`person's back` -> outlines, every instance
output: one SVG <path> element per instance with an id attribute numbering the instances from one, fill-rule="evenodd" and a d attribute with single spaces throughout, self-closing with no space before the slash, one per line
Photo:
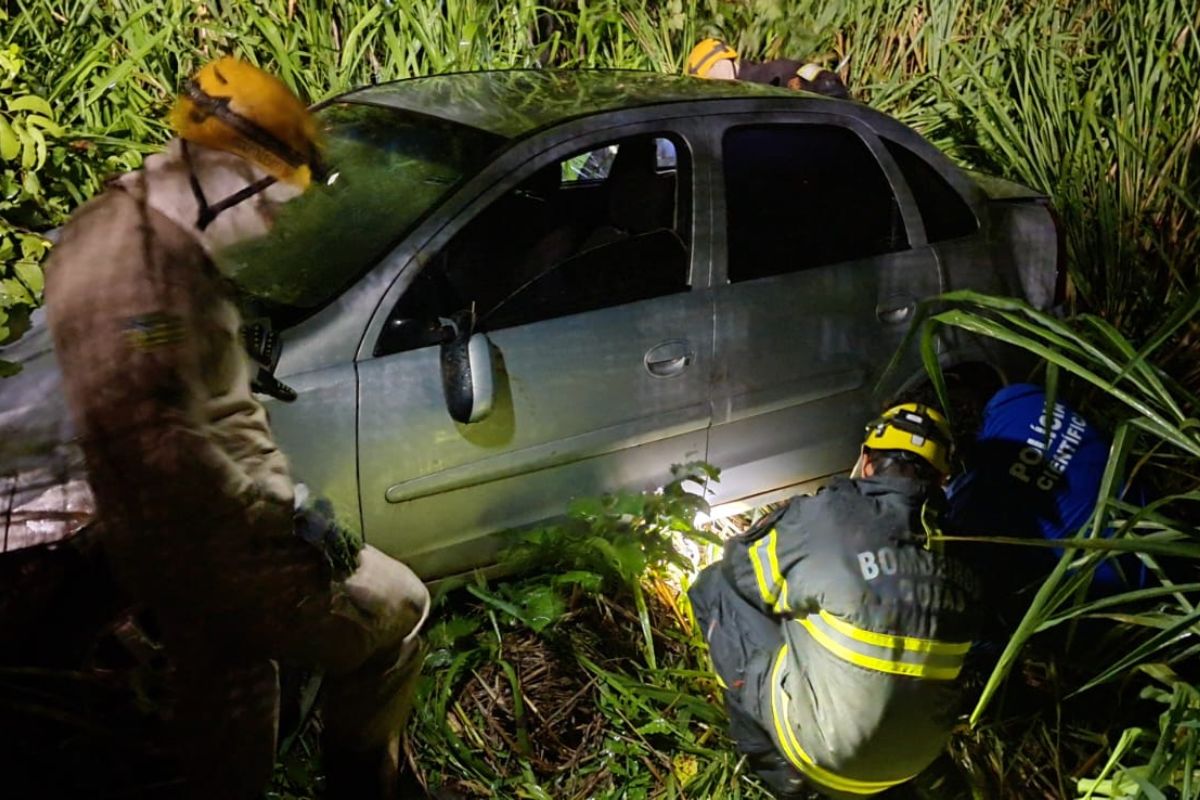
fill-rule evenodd
<path id="1" fill-rule="evenodd" d="M 773 609 L 792 620 L 782 628 L 788 651 L 777 654 L 772 677 L 782 691 L 773 698 L 772 711 L 782 719 L 791 717 L 816 721 L 789 732 L 782 724 L 775 736 L 790 745 L 798 758 L 860 783 L 905 781 L 924 768 L 945 745 L 959 701 L 957 678 L 977 627 L 979 588 L 974 575 L 957 561 L 925 548 L 920 519 L 941 493 L 909 478 L 879 477 L 854 480 L 838 479 L 814 496 L 794 498 L 783 516 L 763 538 L 731 542 L 725 561 L 739 587 L 757 583 L 757 572 L 769 577 L 775 563 L 786 582 Z"/>
<path id="2" fill-rule="evenodd" d="M 1109 439 L 1084 417 L 1060 400 L 1053 405 L 1047 425 L 1045 389 L 1032 384 L 1013 384 L 998 391 L 987 403 L 978 435 L 967 456 L 967 469 L 949 485 L 946 531 L 954 535 L 1059 540 L 1070 537 L 1089 521 L 1096 504 L 1109 452 Z M 965 559 L 990 568 L 986 571 L 993 578 L 990 592 L 1000 597 L 1038 580 L 1052 569 L 1056 556 L 1050 549 L 1008 545 L 967 543 L 958 548 Z M 1121 575 L 1111 562 L 1097 569 L 1095 587 L 1103 592 L 1124 586 L 1128 577 Z"/>
<path id="3" fill-rule="evenodd" d="M 958 560 L 927 549 L 927 525 L 936 524 L 941 477 L 948 468 L 948 434 L 940 417 L 922 406 L 893 408 L 869 428 L 855 479 L 838 479 L 815 495 L 792 498 L 785 510 L 727 544 L 724 560 L 703 572 L 689 592 L 717 672 L 724 682 L 733 735 L 758 772 L 783 797 L 795 797 L 803 782 L 832 797 L 867 796 L 907 781 L 931 762 L 946 744 L 959 703 L 958 673 L 978 627 L 980 593 L 977 578 Z"/>

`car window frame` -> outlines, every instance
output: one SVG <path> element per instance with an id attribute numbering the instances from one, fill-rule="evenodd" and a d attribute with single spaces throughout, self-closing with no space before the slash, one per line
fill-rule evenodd
<path id="1" fill-rule="evenodd" d="M 985 218 L 970 192 L 965 192 L 960 184 L 961 172 L 946 156 L 918 135 L 915 141 L 902 141 L 897 136 L 881 133 L 877 136 L 886 151 L 888 142 L 907 151 L 920 161 L 942 180 L 959 201 L 964 205 L 975 223 L 974 229 L 961 235 L 929 241 L 928 229 L 926 232 L 926 244 L 933 245 L 955 241 L 977 235 L 983 230 Z M 939 157 L 933 160 L 927 157 L 925 150 L 931 150 Z M 895 158 L 888 149 L 888 155 L 894 162 Z M 949 162 L 948 170 L 942 162 Z M 914 203 L 917 197 L 913 191 Z M 922 215 L 922 224 L 924 227 L 924 215 Z M 919 147 L 913 144 L 924 145 Z"/>
<path id="2" fill-rule="evenodd" d="M 429 231 L 420 228 L 410 235 L 407 248 L 412 254 L 379 297 L 358 346 L 357 362 L 396 354 L 375 355 L 374 351 L 393 309 L 421 270 L 434 263 L 436 257 L 460 231 L 493 203 L 542 168 L 583 150 L 628 137 L 659 133 L 677 136 L 687 148 L 691 161 L 691 178 L 688 240 L 689 246 L 688 291 L 694 292 L 709 288 L 711 243 L 708 234 L 712 227 L 709 223 L 710 193 L 701 189 L 711 184 L 710 171 L 698 143 L 705 133 L 694 117 L 682 115 L 677 105 L 662 115 L 631 121 L 626 118 L 592 120 L 592 125 L 581 131 L 575 124 L 561 126 L 572 133 L 554 127 L 523 143 L 521 158 L 496 178 L 496 166 L 510 160 L 501 157 L 469 184 L 447 206 L 455 209 L 436 229 Z"/>
<path id="3" fill-rule="evenodd" d="M 713 170 L 713 203 L 714 237 L 712 275 L 712 286 L 731 286 L 728 280 L 727 204 L 724 177 L 723 140 L 732 128 L 751 127 L 814 125 L 828 125 L 847 129 L 861 139 L 881 167 L 896 200 L 909 242 L 908 247 L 896 253 L 928 246 L 923 220 L 909 186 L 901 171 L 872 126 L 853 116 L 826 112 L 806 111 L 742 112 L 715 114 L 708 128 L 705 144 Z M 886 257 L 888 253 L 867 258 Z"/>

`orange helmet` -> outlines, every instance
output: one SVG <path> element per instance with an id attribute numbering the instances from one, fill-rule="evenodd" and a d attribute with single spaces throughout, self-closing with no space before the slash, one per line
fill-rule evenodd
<path id="1" fill-rule="evenodd" d="M 316 123 L 303 102 L 278 79 L 255 66 L 230 55 L 202 67 L 188 82 L 170 114 L 171 125 L 182 139 L 207 147 L 234 153 L 255 163 L 276 178 L 306 188 L 314 175 L 320 177 L 324 171 L 320 159 Z"/>
<path id="2" fill-rule="evenodd" d="M 709 38 L 701 41 L 692 49 L 685 63 L 685 74 L 703 78 L 707 78 L 715 64 L 726 60 L 735 61 L 739 57 L 736 51 L 720 40 L 713 38 Z"/>

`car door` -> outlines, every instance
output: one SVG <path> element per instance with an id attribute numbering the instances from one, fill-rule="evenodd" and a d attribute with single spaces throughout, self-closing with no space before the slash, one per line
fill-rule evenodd
<path id="1" fill-rule="evenodd" d="M 431 255 L 412 262 L 378 312 L 388 317 L 360 364 L 359 468 L 364 531 L 369 542 L 408 561 L 423 575 L 445 575 L 487 562 L 495 553 L 495 540 L 481 537 L 562 514 L 571 498 L 622 489 L 651 489 L 668 481 L 670 465 L 704 458 L 707 438 L 712 341 L 712 297 L 706 290 L 707 267 L 692 231 L 705 229 L 692 200 L 694 167 L 687 138 L 676 131 L 639 126 L 582 137 L 546 151 L 471 205 L 422 251 Z M 451 420 L 444 393 L 439 342 L 448 323 L 470 324 L 490 338 L 495 365 L 495 407 L 484 420 L 466 425 Z"/>
<path id="2" fill-rule="evenodd" d="M 923 228 L 901 175 L 869 128 L 857 120 L 826 114 L 746 120 L 731 117 L 715 130 L 712 145 L 721 152 L 723 185 L 717 213 L 725 219 L 723 246 L 716 246 L 716 321 L 713 424 L 708 460 L 723 471 L 713 502 L 724 503 L 765 494 L 848 469 L 854 461 L 864 425 L 880 410 L 874 387 L 907 330 L 919 300 L 940 291 L 936 257 L 925 244 Z M 918 368 L 915 351 L 901 365 L 902 372 Z"/>

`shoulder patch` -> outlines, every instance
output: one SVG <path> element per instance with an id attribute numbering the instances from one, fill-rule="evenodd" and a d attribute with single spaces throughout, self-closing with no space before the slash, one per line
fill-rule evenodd
<path id="1" fill-rule="evenodd" d="M 137 350 L 146 351 L 177 344 L 185 339 L 183 322 L 177 315 L 160 312 L 153 313 L 127 318 L 124 327 L 124 335 L 130 347 Z"/>

